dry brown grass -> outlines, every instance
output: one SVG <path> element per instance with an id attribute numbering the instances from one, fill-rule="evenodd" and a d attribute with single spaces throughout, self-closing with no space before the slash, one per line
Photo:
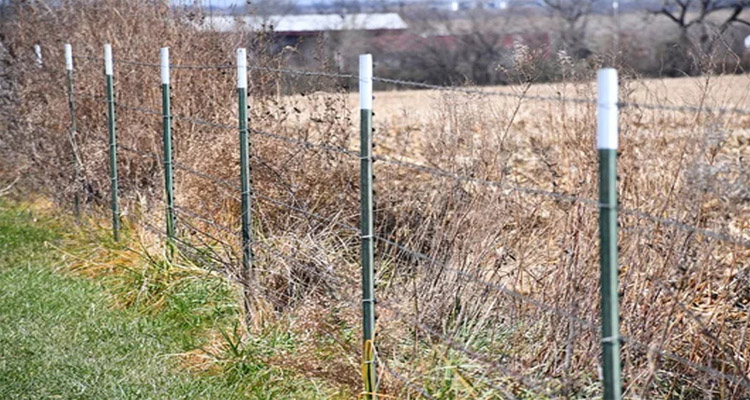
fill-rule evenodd
<path id="1" fill-rule="evenodd" d="M 544 386 L 561 396 L 585 398 L 597 395 L 598 333 L 469 279 L 463 273 L 499 284 L 587 321 L 598 319 L 597 210 L 589 206 L 435 176 L 376 162 L 376 231 L 438 261 L 430 264 L 382 243 L 378 244 L 379 350 L 381 358 L 439 398 L 479 398 L 482 392 L 500 397 L 498 386 L 522 395 L 529 385 L 518 377 L 545 381 Z M 435 167 L 461 175 L 595 199 L 597 191 L 594 105 L 428 91 L 385 91 L 375 94 L 375 153 Z M 14 66 L 18 99 L 13 136 L 3 143 L 3 175 L 23 174 L 27 186 L 50 192 L 62 205 L 70 204 L 72 187 L 61 45 L 70 40 L 77 55 L 100 55 L 102 43 L 112 42 L 116 58 L 156 62 L 160 46 L 170 46 L 174 64 L 231 64 L 235 47 L 246 45 L 254 51 L 251 63 L 274 66 L 283 62 L 283 55 L 271 56 L 264 37 L 205 36 L 167 18 L 172 13 L 160 5 L 109 0 L 70 8 L 74 1 L 53 13 L 27 7 L 4 31 L 16 59 Z M 748 320 L 750 249 L 630 216 L 622 216 L 621 245 L 622 333 L 640 341 L 737 377 L 750 371 Z M 306 351 L 278 362 L 344 386 L 356 385 L 358 369 L 358 236 L 342 227 L 257 199 L 254 204 L 256 271 L 254 304 L 259 326 L 277 324 L 299 335 Z M 750 240 L 749 116 L 701 112 L 652 111 L 631 107 L 621 111 L 620 197 L 623 206 Z M 308 149 L 257 135 L 253 137 L 253 191 L 338 222 L 358 225 L 358 160 L 344 155 Z M 252 74 L 251 125 L 258 129 L 309 141 L 356 148 L 356 99 L 332 79 L 307 80 L 265 72 Z M 239 194 L 178 169 L 176 179 L 176 204 L 230 228 L 229 233 L 184 214 L 179 220 L 182 238 L 212 250 L 223 263 L 214 266 L 230 277 L 236 276 Z M 748 389 L 626 344 L 623 357 L 627 398 L 744 398 Z M 107 183 L 104 104 L 90 97 L 103 94 L 101 60 L 77 60 L 79 144 L 84 163 L 87 206 L 98 210 L 107 203 Z M 668 80 L 645 80 L 623 76 L 622 101 L 735 107 L 747 104 L 749 77 L 742 75 Z M 233 69 L 173 71 L 173 113 L 233 125 L 236 118 Z M 231 182 L 238 181 L 236 133 L 175 119 L 175 155 L 178 163 Z M 155 159 L 121 151 L 120 170 L 124 215 L 135 222 L 163 226 L 161 165 Z M 119 103 L 159 110 L 158 69 L 117 62 L 115 70 Z M 120 144 L 160 154 L 160 118 L 119 108 L 118 121 Z M 566 83 L 485 89 L 523 94 L 594 98 L 591 70 Z M 448 336 L 517 374 L 512 377 L 447 347 L 441 336 Z M 404 397 L 415 396 L 403 383 L 384 373 L 384 391 Z M 45 50 L 45 68 L 34 68 L 29 48 L 38 41 Z M 278 87 L 294 88 L 298 95 L 278 96 Z"/>

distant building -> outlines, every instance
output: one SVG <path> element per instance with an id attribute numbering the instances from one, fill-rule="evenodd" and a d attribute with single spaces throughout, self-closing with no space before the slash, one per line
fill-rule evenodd
<path id="1" fill-rule="evenodd" d="M 396 13 L 358 13 L 356 14 L 316 14 L 261 16 L 217 16 L 207 17 L 202 25 L 203 29 L 221 32 L 225 32 L 242 30 L 253 31 L 270 30 L 279 34 L 296 35 L 301 36 L 312 35 L 323 32 L 348 31 L 382 31 L 403 30 L 407 28 L 406 22 Z"/>
<path id="2" fill-rule="evenodd" d="M 353 14 L 312 14 L 257 16 L 217 16 L 207 17 L 201 26 L 202 30 L 218 32 L 249 31 L 257 32 L 268 31 L 274 34 L 277 51 L 293 49 L 292 53 L 288 54 L 287 62 L 293 65 L 305 65 L 322 54 L 315 54 L 321 50 L 319 39 L 325 40 L 327 49 L 339 68 L 347 69 L 347 59 L 351 57 L 350 51 L 367 51 L 368 44 L 377 38 L 394 37 L 406 31 L 408 26 L 398 13 L 355 13 Z"/>

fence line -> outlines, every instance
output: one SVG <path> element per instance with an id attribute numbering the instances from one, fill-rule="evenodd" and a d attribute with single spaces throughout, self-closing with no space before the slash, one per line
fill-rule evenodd
<path id="1" fill-rule="evenodd" d="M 599 208 L 599 203 L 593 199 L 543 189 L 511 184 L 457 174 L 438 168 L 423 165 L 386 156 L 373 155 L 373 160 L 400 167 L 408 168 L 439 177 L 452 179 L 457 181 L 475 184 L 532 195 L 545 197 L 555 200 L 583 204 L 590 207 Z M 687 232 L 696 233 L 720 241 L 745 247 L 750 247 L 750 240 L 691 225 L 674 218 L 660 217 L 635 209 L 619 206 L 618 211 L 623 214 L 678 229 Z M 250 128 L 251 133 L 296 145 L 303 148 L 316 148 L 326 151 L 339 153 L 358 158 L 358 152 L 343 147 L 316 143 Z M 236 129 L 235 126 L 179 115 L 173 115 L 174 119 L 183 120 L 201 125 L 224 129 Z M 156 116 L 162 116 L 161 112 L 151 109 L 128 105 L 115 101 L 115 106 Z M 78 97 L 86 97 L 98 100 L 102 98 L 97 96 L 82 95 Z M 176 168 L 184 169 L 184 166 Z"/>
<path id="2" fill-rule="evenodd" d="M 225 233 L 242 237 L 242 273 L 240 280 L 248 299 L 250 286 L 258 284 L 253 280 L 252 245 L 257 244 L 273 252 L 273 248 L 253 239 L 251 228 L 252 200 L 257 199 L 360 234 L 362 253 L 363 354 L 365 398 L 374 400 L 378 385 L 375 369 L 378 364 L 375 341 L 374 241 L 391 246 L 431 265 L 436 265 L 461 277 L 597 332 L 599 325 L 498 283 L 487 282 L 479 276 L 447 265 L 373 231 L 372 161 L 418 171 L 439 177 L 594 207 L 601 212 L 600 229 L 602 256 L 602 344 L 604 356 L 604 399 L 620 399 L 619 345 L 622 341 L 708 374 L 750 389 L 750 381 L 746 375 L 735 376 L 691 361 L 668 351 L 641 343 L 619 333 L 617 286 L 617 212 L 736 245 L 750 247 L 750 240 L 690 225 L 673 218 L 662 218 L 635 209 L 621 208 L 616 201 L 617 108 L 638 108 L 654 110 L 750 115 L 750 110 L 732 107 L 665 106 L 617 101 L 617 82 L 599 80 L 600 96 L 598 100 L 557 96 L 541 96 L 437 85 L 372 76 L 370 55 L 360 57 L 360 75 L 298 70 L 246 64 L 244 49 L 238 49 L 237 64 L 208 65 L 170 64 L 168 58 L 160 64 L 113 58 L 111 48 L 106 44 L 104 61 L 107 97 L 87 96 L 107 104 L 112 192 L 113 233 L 117 241 L 119 220 L 117 181 L 117 148 L 164 162 L 165 167 L 170 166 L 236 192 L 237 185 L 170 160 L 171 138 L 167 141 L 168 123 L 175 119 L 213 128 L 239 131 L 242 174 L 240 195 L 243 207 L 241 215 L 242 228 L 238 231 L 172 203 L 170 199 L 170 180 L 166 177 L 167 207 L 178 214 L 184 214 Z M 600 174 L 601 199 L 595 200 L 568 194 L 466 176 L 433 167 L 372 154 L 372 81 L 383 83 L 470 94 L 589 105 L 597 105 L 599 114 L 599 130 Z M 247 70 L 261 70 L 295 75 L 350 79 L 358 78 L 360 84 L 361 138 L 360 152 L 340 146 L 312 142 L 254 129 L 247 125 Z M 309 150 L 316 149 L 359 158 L 361 163 L 361 229 L 340 221 L 253 191 L 250 179 L 250 138 L 251 134 L 271 138 Z M 168 105 L 169 79 L 162 74 L 170 68 L 198 70 L 238 68 L 238 83 L 239 126 L 219 123 L 191 117 L 172 114 Z M 162 111 L 119 103 L 115 100 L 113 67 L 115 63 L 146 67 L 161 68 L 165 100 Z M 117 107 L 163 118 L 165 158 L 116 143 L 115 111 Z M 487 362 L 505 374 L 516 378 L 527 387 L 538 388 L 542 386 L 461 344 L 416 320 L 412 325 L 441 339 L 443 343 L 475 359 Z M 208 244 L 199 238 L 215 255 L 204 255 L 231 270 L 235 261 L 230 251 L 234 246 L 208 232 L 203 231 L 186 220 L 179 219 L 191 230 L 223 246 L 231 261 L 226 261 Z M 193 246 L 172 231 L 168 220 L 165 236 L 180 246 Z M 72 122 L 76 123 L 72 82 L 69 87 Z M 726 352 L 726 346 L 704 329 L 704 333 Z M 432 398 L 421 388 L 411 386 L 406 379 L 405 384 L 425 397 Z M 403 318 L 402 314 L 382 300 L 382 305 Z M 147 229 L 163 233 L 147 221 L 143 221 Z M 79 59 L 102 60 L 98 57 L 72 56 Z M 514 395 L 503 388 L 496 388 L 512 399 Z M 615 70 L 605 70 L 608 76 L 616 75 Z M 740 373 L 742 368 L 729 353 Z M 316 277 L 321 271 L 310 269 Z M 384 364 L 391 375 L 396 376 L 388 366 Z M 247 308 L 246 315 L 253 311 Z"/>
<path id="3" fill-rule="evenodd" d="M 502 284 L 487 282 L 475 275 L 449 266 L 434 259 L 420 252 L 411 249 L 395 241 L 379 235 L 374 235 L 375 239 L 396 248 L 433 265 L 438 265 L 446 270 L 457 274 L 473 282 L 494 290 L 536 307 L 544 311 L 572 321 L 595 332 L 599 328 L 594 321 L 589 321 L 515 291 Z M 750 382 L 746 376 L 734 376 L 726 374 L 714 368 L 695 363 L 683 357 L 655 346 L 646 344 L 624 335 L 620 335 L 620 340 L 646 351 L 655 353 L 665 358 L 671 359 L 692 368 L 718 378 L 723 379 L 750 389 Z M 254 197 L 267 202 L 340 227 L 353 232 L 359 232 L 359 228 L 278 200 L 256 192 Z M 220 183 L 233 190 L 237 190 L 239 186 L 231 186 L 210 175 L 201 173 L 194 170 L 188 169 L 188 171 L 216 183 Z M 214 227 L 227 233 L 238 233 L 227 226 L 219 224 L 212 220 L 201 217 L 202 221 Z M 156 153 L 140 151 L 119 145 L 125 150 L 134 152 L 139 155 L 159 159 Z M 185 213 L 186 209 L 176 206 L 181 212 Z M 191 212 L 193 217 L 199 217 L 198 215 Z M 175 163 L 176 168 L 180 168 L 180 164 Z"/>
<path id="4" fill-rule="evenodd" d="M 541 196 L 556 200 L 582 204 L 599 209 L 600 205 L 596 200 L 553 191 L 516 185 L 506 184 L 501 182 L 471 177 L 452 173 L 441 169 L 395 159 L 383 156 L 374 156 L 374 160 L 397 166 L 408 168 L 439 177 L 447 178 L 462 182 L 473 183 L 485 186 L 493 187 L 503 190 L 508 190 L 526 194 Z M 673 218 L 665 218 L 656 216 L 634 209 L 618 206 L 618 211 L 624 214 L 668 226 L 674 227 L 683 231 L 696 233 L 724 242 L 746 247 L 750 247 L 750 240 L 745 239 L 698 227 L 685 223 Z"/>
<path id="5" fill-rule="evenodd" d="M 504 285 L 485 281 L 476 275 L 451 267 L 432 258 L 420 252 L 412 250 L 398 242 L 376 235 L 375 238 L 408 253 L 417 258 L 461 276 L 472 282 L 479 284 L 536 307 L 543 311 L 569 320 L 596 333 L 599 327 L 594 321 L 585 320 L 562 309 L 552 306 L 511 289 Z M 644 343 L 625 335 L 619 335 L 619 340 L 669 359 L 673 360 L 700 371 L 711 375 L 743 386 L 750 389 L 750 382 L 746 376 L 732 376 L 710 367 L 695 363 L 674 353 Z"/>
<path id="6" fill-rule="evenodd" d="M 599 329 L 595 322 L 584 320 L 561 309 L 549 305 L 510 289 L 503 285 L 487 282 L 473 274 L 450 267 L 427 256 L 381 236 L 375 235 L 374 238 L 394 246 L 419 258 L 469 279 L 471 281 L 496 290 L 523 302 L 533 305 L 542 310 L 574 322 L 595 332 Z M 656 353 L 661 357 L 673 360 L 689 367 L 717 378 L 731 382 L 750 389 L 750 382 L 746 376 L 735 376 L 727 374 L 714 368 L 693 362 L 688 359 L 666 350 L 661 349 L 661 346 L 648 345 L 626 335 L 620 335 L 618 340 L 648 352 Z M 320 220 L 341 226 L 353 232 L 359 232 L 358 228 L 338 222 L 330 218 L 304 210 L 262 195 L 257 197 L 269 200 L 275 204 Z M 467 349 L 451 339 L 420 323 L 418 327 L 440 338 L 442 342 L 474 359 L 481 355 Z M 377 302 L 398 315 L 400 319 L 404 319 L 402 313 L 390 306 L 388 301 L 382 300 Z M 304 265 L 278 252 L 275 253 L 300 267 Z M 230 232 L 228 227 L 219 225 L 220 229 Z M 339 278 L 354 282 L 340 275 L 335 275 Z M 512 373 L 506 372 L 506 375 L 518 377 Z M 257 241 L 253 244 L 263 244 Z M 501 371 L 506 368 L 502 367 Z"/>
<path id="7" fill-rule="evenodd" d="M 395 247 L 417 258 L 466 278 L 470 281 L 492 289 L 528 304 L 532 305 L 544 311 L 572 321 L 595 332 L 599 328 L 594 321 L 585 320 L 559 308 L 544 303 L 507 287 L 501 284 L 488 282 L 473 274 L 451 267 L 432 258 L 420 252 L 411 249 L 399 243 L 379 235 L 374 235 L 374 239 Z M 656 353 L 662 357 L 674 360 L 689 367 L 708 374 L 743 386 L 750 389 L 750 382 L 746 376 L 734 376 L 726 374 L 714 368 L 695 363 L 674 353 L 643 343 L 625 335 L 619 335 L 619 340 L 647 351 Z M 257 193 L 257 197 L 276 205 L 341 227 L 352 232 L 359 232 L 358 228 L 315 213 L 310 212 L 303 209 Z"/>
<path id="8" fill-rule="evenodd" d="M 526 100 L 563 103 L 597 105 L 596 99 L 559 96 L 549 96 L 514 93 L 492 90 L 485 90 L 468 87 L 437 85 L 414 81 L 373 76 L 372 81 L 395 85 L 442 91 L 484 96 L 512 98 Z M 698 112 L 718 114 L 750 115 L 750 109 L 720 106 L 664 105 L 624 101 L 617 103 L 618 107 L 660 111 L 687 112 Z M 271 67 L 255 65 L 247 65 L 248 69 L 302 76 L 312 76 L 347 79 L 355 79 L 358 77 L 353 74 L 303 70 L 297 69 Z M 202 65 L 180 64 L 169 64 L 172 69 L 229 69 L 236 68 L 235 64 Z M 115 62 L 132 65 L 158 68 L 161 64 L 131 60 L 115 59 Z M 73 57 L 94 60 L 102 60 L 102 57 L 80 56 Z"/>
<path id="9" fill-rule="evenodd" d="M 450 267 L 431 258 L 422 253 L 410 249 L 399 243 L 379 235 L 373 235 L 376 240 L 396 247 L 400 250 L 408 253 L 417 258 L 442 267 L 446 270 L 458 274 L 471 281 L 500 292 L 534 306 L 542 310 L 570 320 L 595 332 L 598 328 L 594 322 L 584 320 L 563 310 L 536 300 L 499 284 L 487 282 L 476 276 L 465 271 Z M 676 361 L 696 370 L 724 380 L 750 388 L 750 384 L 745 376 L 734 376 L 726 374 L 714 368 L 695 363 L 674 353 L 638 341 L 629 337 L 621 335 L 620 340 L 646 351 L 656 353 L 661 356 Z M 277 200 L 262 194 L 257 193 L 253 196 L 270 203 L 343 228 L 352 232 L 359 232 L 358 228 Z M 234 190 L 238 188 L 219 179 L 192 169 L 185 168 L 186 171 L 213 182 Z M 131 151 L 139 155 L 159 159 L 156 153 L 139 151 L 120 145 L 123 150 Z M 218 224 L 211 220 L 202 218 L 203 222 L 209 223 L 215 228 L 230 233 L 234 233 L 228 227 Z M 175 163 L 175 168 L 184 169 L 181 164 Z M 178 210 L 184 213 L 185 209 L 176 206 Z"/>
<path id="10" fill-rule="evenodd" d="M 332 145 L 311 142 L 265 131 L 252 128 L 249 128 L 251 133 L 260 136 L 286 142 L 304 148 L 316 148 L 331 152 L 335 152 L 355 157 L 359 156 L 358 152 L 344 147 Z M 219 123 L 172 113 L 171 117 L 176 120 L 181 120 L 213 128 L 231 130 L 235 130 L 236 126 L 227 124 Z M 129 110 L 155 116 L 163 116 L 162 112 L 152 109 L 130 105 L 115 101 L 115 106 Z M 101 101 L 101 96 L 81 95 L 81 97 L 85 97 Z"/>
<path id="11" fill-rule="evenodd" d="M 404 251 L 421 260 L 440 266 L 446 270 L 457 274 L 474 282 L 495 290 L 521 301 L 532 305 L 544 311 L 572 321 L 595 332 L 598 328 L 595 322 L 584 320 L 563 310 L 544 303 L 499 284 L 487 282 L 476 276 L 465 271 L 450 267 L 433 259 L 422 253 L 413 250 L 397 242 L 379 235 L 374 235 L 375 239 Z M 627 336 L 620 335 L 619 340 L 650 352 L 654 352 L 662 357 L 674 360 L 696 370 L 706 373 L 715 377 L 723 379 L 750 389 L 750 381 L 744 376 L 732 376 L 710 367 L 695 363 L 685 358 L 675 354 L 641 342 Z M 340 227 L 353 232 L 360 232 L 357 227 L 303 209 L 256 192 L 253 197 L 267 202 Z M 217 178 L 192 170 L 188 171 L 216 183 L 223 183 Z M 140 155 L 158 158 L 155 153 L 146 153 L 121 146 L 125 150 L 134 151 Z M 228 227 L 220 227 L 214 223 L 214 227 L 227 231 Z M 693 231 L 698 231 L 698 228 L 688 226 Z M 230 189 L 237 189 L 237 187 L 225 186 Z M 179 164 L 175 163 L 176 168 L 182 168 Z M 714 232 L 705 231 L 716 235 L 720 235 Z M 649 218 L 657 218 L 650 215 Z"/>

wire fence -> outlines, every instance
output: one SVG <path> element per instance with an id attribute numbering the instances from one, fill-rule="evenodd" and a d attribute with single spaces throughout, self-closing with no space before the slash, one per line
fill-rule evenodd
<path id="1" fill-rule="evenodd" d="M 373 81 L 398 86 L 475 95 L 495 97 L 503 97 L 523 100 L 580 104 L 597 105 L 596 99 L 570 97 L 561 95 L 551 96 L 534 95 L 526 93 L 517 93 L 469 87 L 438 85 L 415 81 L 388 78 L 373 76 Z M 667 111 L 689 113 L 724 114 L 750 115 L 750 109 L 739 107 L 696 105 L 670 105 L 634 102 L 617 102 L 618 107 L 657 111 Z M 294 75 L 345 79 L 350 80 L 356 80 L 358 76 L 354 74 L 304 70 L 253 65 L 248 65 L 248 69 Z M 195 69 L 200 70 L 223 69 L 235 69 L 237 64 L 196 65 L 170 64 L 171 69 Z M 161 68 L 159 63 L 149 63 L 132 60 L 121 60 L 115 59 L 115 62 L 142 67 Z M 103 62 L 104 57 L 86 56 L 74 56 L 74 58 Z"/>
<path id="2" fill-rule="evenodd" d="M 362 241 L 371 240 L 377 243 L 376 249 L 385 253 L 394 250 L 403 256 L 401 261 L 420 271 L 437 269 L 484 290 L 495 292 L 512 300 L 582 328 L 594 336 L 601 335 L 601 320 L 586 318 L 497 280 L 488 279 L 481 273 L 463 268 L 460 262 L 436 258 L 382 233 L 368 233 L 348 222 L 353 219 L 326 215 L 310 210 L 308 204 L 281 200 L 252 188 L 249 192 L 243 194 L 239 182 L 225 179 L 170 159 L 174 168 L 225 190 L 229 199 L 238 203 L 257 201 L 334 227 Z M 424 174 L 431 179 L 448 180 L 460 185 L 471 185 L 497 191 L 501 194 L 513 193 L 577 205 L 596 211 L 612 209 L 622 215 L 706 238 L 726 245 L 750 248 L 750 240 L 718 230 L 708 229 L 673 218 L 655 215 L 638 209 L 606 204 L 600 199 L 593 199 L 569 193 L 497 180 L 480 178 L 413 161 L 405 154 L 386 155 L 367 153 L 363 148 L 355 150 L 342 146 L 302 139 L 250 127 L 247 131 L 251 137 L 262 137 L 306 151 L 314 150 L 360 162 L 364 167 L 374 162 L 393 168 L 410 171 L 411 175 Z M 549 379 L 539 379 L 509 367 L 495 355 L 472 349 L 470 343 L 419 320 L 420 316 L 405 311 L 392 299 L 363 299 L 389 311 L 397 320 L 466 358 L 486 365 L 492 372 L 484 376 L 476 376 L 476 386 L 486 385 L 504 398 L 519 398 L 519 389 L 552 398 L 571 396 L 568 384 L 555 388 Z M 138 221 L 146 229 L 174 243 L 187 253 L 199 253 L 227 270 L 236 270 L 244 257 L 237 254 L 238 240 L 243 233 L 241 228 L 223 224 L 206 215 L 179 205 L 173 206 L 160 199 L 162 206 L 174 208 L 178 225 L 202 238 L 197 244 L 180 235 L 173 235 L 147 221 Z M 664 348 L 664 341 L 654 345 L 617 332 L 612 336 L 599 338 L 604 347 L 613 343 L 625 345 L 627 350 L 640 352 L 676 363 L 717 380 L 750 390 L 750 379 L 742 362 L 732 348 L 706 328 L 703 320 L 682 303 L 675 302 L 696 324 L 705 328 L 699 332 L 731 361 L 735 373 L 728 373 L 724 365 L 718 368 L 708 363 L 700 363 Z M 444 86 L 372 76 L 371 81 L 406 87 L 453 92 L 462 94 L 513 98 L 522 101 L 538 101 L 587 105 L 601 107 L 601 100 L 558 96 L 541 96 L 473 88 Z M 113 104 L 116 110 L 186 122 L 208 128 L 236 132 L 242 126 L 184 115 L 127 104 L 112 97 L 74 93 L 70 85 L 70 99 L 86 98 L 100 104 Z M 349 287 L 355 287 L 360 283 L 350 276 L 323 268 L 316 263 L 304 263 L 279 251 L 262 239 L 251 237 L 241 245 L 265 251 L 314 276 Z M 377 362 L 392 379 L 399 382 L 409 392 L 428 399 L 438 398 L 424 384 L 425 379 L 411 378 L 397 371 L 395 355 L 386 355 L 376 346 Z M 734 107 L 722 107 L 646 104 L 616 101 L 616 107 L 648 110 L 716 114 L 750 115 L 750 110 Z M 245 70 L 257 70 L 281 74 L 363 81 L 362 75 L 248 65 Z M 73 59 L 101 62 L 108 75 L 114 64 L 164 70 L 165 64 L 113 58 L 109 61 L 94 56 L 72 56 Z M 165 163 L 164 155 L 109 141 L 105 138 L 95 138 L 115 149 L 152 159 L 158 163 Z M 214 70 L 237 69 L 239 64 L 166 64 L 170 70 Z M 270 169 L 270 162 L 257 155 L 248 157 L 252 166 L 264 165 Z M 253 280 L 243 283 L 262 293 L 269 292 Z M 371 397 L 377 395 L 377 387 L 368 387 L 366 382 L 364 395 Z M 243 209 L 243 215 L 259 212 L 257 204 Z M 272 301 L 289 301 L 286 294 L 274 293 Z M 210 244 L 220 244 L 224 251 L 204 252 L 214 247 Z M 677 297 L 672 288 L 664 287 L 665 292 Z M 510 386 L 497 377 L 518 383 Z M 262 273 L 275 274 L 272 268 L 265 268 Z M 363 187 L 367 177 L 362 175 Z"/>

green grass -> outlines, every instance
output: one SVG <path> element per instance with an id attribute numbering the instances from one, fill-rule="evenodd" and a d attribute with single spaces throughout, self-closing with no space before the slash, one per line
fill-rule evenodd
<path id="1" fill-rule="evenodd" d="M 181 364 L 179 354 L 203 345 L 209 336 L 206 331 L 212 328 L 230 333 L 228 323 L 235 311 L 221 307 L 222 301 L 207 301 L 212 296 L 231 296 L 231 292 L 207 280 L 186 280 L 167 291 L 165 304 L 156 311 L 139 306 L 117 307 L 106 278 L 89 279 L 58 271 L 64 263 L 56 246 L 61 244 L 61 232 L 66 228 L 55 221 L 33 216 L 27 211 L 0 201 L 0 399 L 299 399 L 328 398 L 320 384 L 265 364 L 262 357 L 253 357 L 261 350 L 253 348 L 262 338 L 241 345 L 234 342 L 231 335 L 224 335 L 230 350 L 217 355 L 219 361 L 213 373 L 189 373 Z"/>

